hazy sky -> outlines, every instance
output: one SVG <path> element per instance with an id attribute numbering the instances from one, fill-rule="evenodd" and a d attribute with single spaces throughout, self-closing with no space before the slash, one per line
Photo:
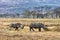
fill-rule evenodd
<path id="1" fill-rule="evenodd" d="M 0 13 L 6 13 L 4 12 L 13 13 L 18 13 L 27 8 L 33 9 L 31 8 L 35 6 L 45 5 L 58 6 L 60 6 L 60 0 L 0 0 Z"/>

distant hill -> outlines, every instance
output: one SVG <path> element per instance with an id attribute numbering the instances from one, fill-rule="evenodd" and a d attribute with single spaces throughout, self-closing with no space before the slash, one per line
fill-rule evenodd
<path id="1" fill-rule="evenodd" d="M 56 7 L 60 6 L 60 0 L 0 0 L 0 13 L 20 13 L 24 11 L 26 9 L 33 10 L 33 7 L 42 6 L 46 5 L 51 6 L 54 8 L 55 7 Z"/>

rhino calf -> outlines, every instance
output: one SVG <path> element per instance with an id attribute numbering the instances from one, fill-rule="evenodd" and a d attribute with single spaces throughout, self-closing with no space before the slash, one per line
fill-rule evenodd
<path id="1" fill-rule="evenodd" d="M 24 27 L 25 26 L 20 23 L 17 23 L 13 24 L 13 23 L 8 26 L 11 28 L 15 28 L 15 30 L 19 30 L 17 29 L 19 28 L 23 29 Z"/>

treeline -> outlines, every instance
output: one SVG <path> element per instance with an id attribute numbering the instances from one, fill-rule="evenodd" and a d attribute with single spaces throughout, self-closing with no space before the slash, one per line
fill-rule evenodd
<path id="1" fill-rule="evenodd" d="M 56 8 L 49 6 L 41 6 L 39 7 L 34 7 L 34 9 L 32 10 L 27 9 L 21 13 L 11 13 L 13 14 L 8 13 L 4 14 L 0 14 L 0 17 L 11 17 L 15 18 L 13 17 L 25 18 L 60 18 L 60 7 L 56 7 Z"/>

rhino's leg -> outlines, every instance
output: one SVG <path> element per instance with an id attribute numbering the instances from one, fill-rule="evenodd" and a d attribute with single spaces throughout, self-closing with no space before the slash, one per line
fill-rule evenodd
<path id="1" fill-rule="evenodd" d="M 33 27 L 32 30 L 34 31 Z"/>
<path id="2" fill-rule="evenodd" d="M 39 28 L 39 33 L 41 30 L 41 28 Z"/>
<path id="3" fill-rule="evenodd" d="M 29 27 L 30 29 L 31 32 L 31 27 Z"/>
<path id="4" fill-rule="evenodd" d="M 33 31 L 35 30 L 31 27 L 30 26 L 30 31 L 32 31 L 33 29 Z"/>
<path id="5" fill-rule="evenodd" d="M 15 30 L 18 30 L 18 27 L 16 27 Z"/>
<path id="6" fill-rule="evenodd" d="M 30 26 L 30 30 L 31 32 L 31 28 Z"/>

